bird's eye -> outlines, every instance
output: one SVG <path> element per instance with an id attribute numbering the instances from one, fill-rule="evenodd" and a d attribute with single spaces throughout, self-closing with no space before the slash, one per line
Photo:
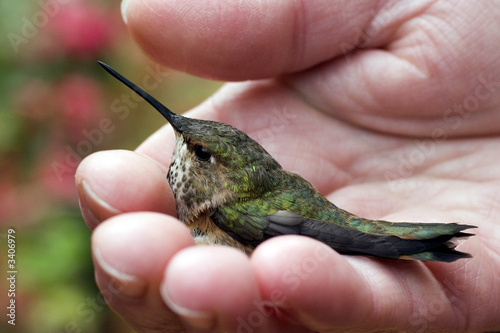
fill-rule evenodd
<path id="1" fill-rule="evenodd" d="M 199 145 L 195 145 L 194 148 L 194 152 L 198 160 L 203 161 L 208 161 L 211 157 L 211 155 L 203 146 Z"/>

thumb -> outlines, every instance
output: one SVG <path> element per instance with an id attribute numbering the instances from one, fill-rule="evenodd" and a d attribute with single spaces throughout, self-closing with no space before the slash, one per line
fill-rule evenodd
<path id="1" fill-rule="evenodd" d="M 352 42 L 360 32 L 357 26 L 364 27 L 370 19 L 378 2 L 354 1 L 337 1 L 333 4 L 328 1 L 303 2 L 299 1 L 192 1 L 188 2 L 180 0 L 128 0 L 122 6 L 122 12 L 130 32 L 142 48 L 158 63 L 200 76 L 224 80 L 240 80 L 272 77 L 305 69 L 342 53 L 342 42 Z"/>

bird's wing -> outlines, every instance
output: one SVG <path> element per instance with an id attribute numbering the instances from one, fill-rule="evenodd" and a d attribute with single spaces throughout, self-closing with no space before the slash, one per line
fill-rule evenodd
<path id="1" fill-rule="evenodd" d="M 399 258 L 401 254 L 398 250 L 398 242 L 399 238 L 391 235 L 376 235 L 359 231 L 356 229 L 338 225 L 337 224 L 313 219 L 305 218 L 296 213 L 288 211 L 280 211 L 267 217 L 269 224 L 267 228 L 262 231 L 266 239 L 276 236 L 286 234 L 294 234 L 307 236 L 318 240 L 328 245 L 340 253 L 347 254 L 365 254 L 378 257 L 393 258 Z"/>
<path id="2" fill-rule="evenodd" d="M 398 238 L 394 236 L 381 236 L 364 233 L 352 228 L 343 227 L 333 223 L 306 218 L 294 212 L 281 210 L 274 214 L 261 217 L 257 217 L 253 215 L 241 214 L 237 220 L 229 220 L 225 214 L 216 213 L 212 214 L 212 218 L 215 224 L 243 244 L 255 247 L 265 240 L 276 236 L 285 235 L 302 235 L 314 238 L 328 245 L 341 253 L 369 253 L 376 256 L 393 257 L 397 258 L 399 254 L 394 246 L 391 242 L 386 241 L 387 238 Z"/>
<path id="3" fill-rule="evenodd" d="M 414 259 L 432 261 L 452 261 L 462 258 L 470 257 L 469 255 L 455 250 L 449 241 L 455 235 L 440 235 L 431 239 L 419 240 L 402 238 L 389 234 L 383 235 L 364 232 L 348 227 L 325 221 L 306 218 L 295 212 L 281 210 L 271 215 L 259 216 L 248 214 L 240 214 L 237 219 L 229 220 L 227 216 L 218 212 L 213 214 L 212 219 L 218 226 L 240 242 L 249 246 L 255 247 L 266 239 L 281 235 L 304 235 L 323 242 L 342 254 L 358 254 L 391 259 Z"/>

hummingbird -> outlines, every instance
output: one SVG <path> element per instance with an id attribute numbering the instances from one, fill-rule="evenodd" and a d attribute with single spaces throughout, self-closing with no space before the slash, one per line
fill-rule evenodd
<path id="1" fill-rule="evenodd" d="M 463 231 L 477 226 L 454 223 L 422 223 L 390 222 L 382 220 L 372 220 L 356 216 L 336 206 L 322 195 L 307 181 L 299 175 L 285 170 L 260 144 L 238 129 L 225 123 L 190 118 L 176 114 L 135 84 L 104 63 L 98 62 L 106 71 L 134 91 L 164 116 L 175 132 L 176 142 L 167 177 L 175 199 L 178 217 L 189 229 L 197 244 L 217 244 L 235 247 L 250 255 L 259 244 L 272 237 L 283 235 L 303 235 L 323 242 L 341 254 L 370 256 L 378 258 L 449 262 L 464 258 L 471 258 L 470 254 L 455 250 L 454 239 L 474 235 Z"/>

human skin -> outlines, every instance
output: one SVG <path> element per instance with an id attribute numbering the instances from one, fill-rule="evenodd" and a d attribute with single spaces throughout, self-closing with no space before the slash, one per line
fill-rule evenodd
<path id="1" fill-rule="evenodd" d="M 287 169 L 302 175 L 337 206 L 364 217 L 394 221 L 458 222 L 476 225 L 475 236 L 459 243 L 458 249 L 473 254 L 473 258 L 450 263 L 381 260 L 364 257 L 342 256 L 313 239 L 296 236 L 277 237 L 261 244 L 249 258 L 233 248 L 196 246 L 188 230 L 175 216 L 175 203 L 165 178 L 175 142 L 172 128 L 164 126 L 133 151 L 101 151 L 86 158 L 78 168 L 76 179 L 83 215 L 92 233 L 92 247 L 97 283 L 112 309 L 139 332 L 173 332 L 191 328 L 230 332 L 463 331 L 480 332 L 500 330 L 500 168 L 500 62 L 497 51 L 500 46 L 500 7 L 493 2 L 395 1 L 232 1 L 130 0 L 124 8 L 130 33 L 141 47 L 158 63 L 204 77 L 243 82 L 227 84 L 205 102 L 184 115 L 229 123 L 256 139 Z"/>

